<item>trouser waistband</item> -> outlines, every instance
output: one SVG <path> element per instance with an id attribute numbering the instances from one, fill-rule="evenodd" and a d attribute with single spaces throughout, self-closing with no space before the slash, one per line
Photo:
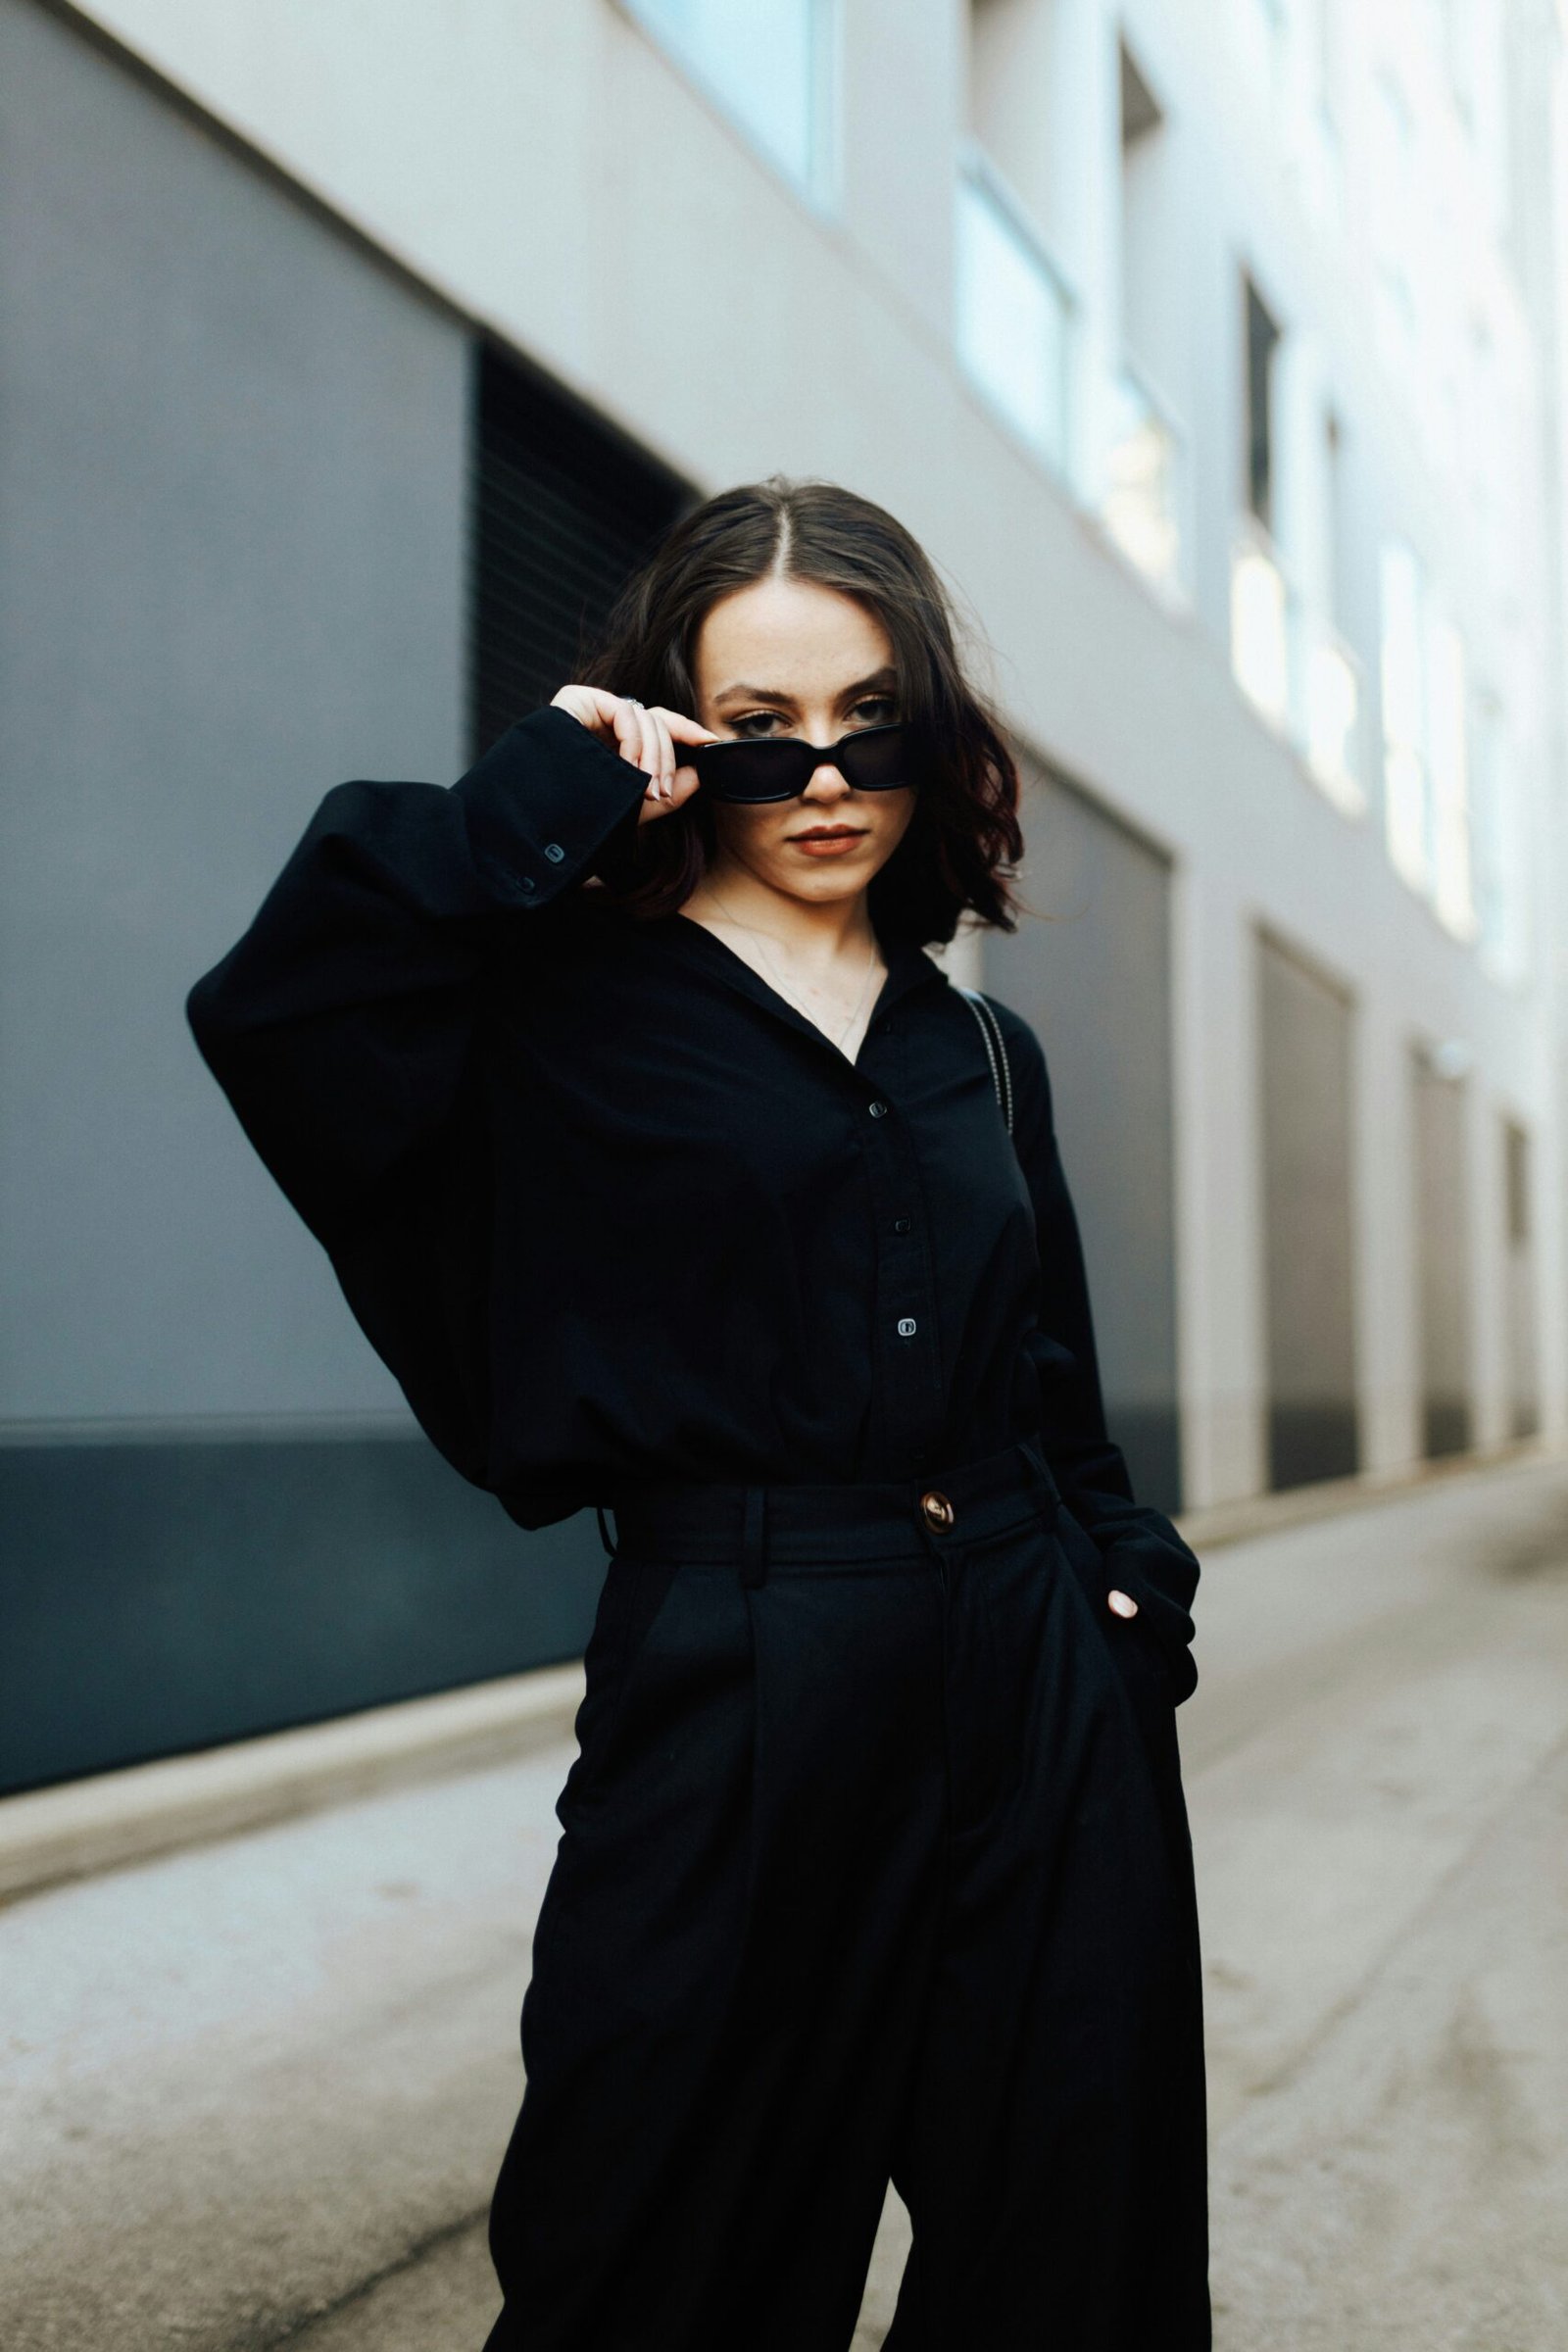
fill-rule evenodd
<path id="1" fill-rule="evenodd" d="M 1001 1532 L 1032 1516 L 1052 1526 L 1060 1497 L 1043 1451 L 1035 1440 L 1023 1439 L 993 1454 L 909 1481 L 759 1485 L 662 1481 L 623 1490 L 609 1506 L 616 1522 L 613 1544 L 606 1527 L 606 1505 L 596 1506 L 601 1537 L 612 1558 L 622 1551 L 640 1558 L 739 1564 L 743 1583 L 760 1586 L 770 1568 L 816 1570 L 928 1552 Z"/>

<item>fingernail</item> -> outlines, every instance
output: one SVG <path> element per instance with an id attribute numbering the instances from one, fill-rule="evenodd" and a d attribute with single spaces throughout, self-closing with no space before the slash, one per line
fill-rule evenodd
<path id="1" fill-rule="evenodd" d="M 1112 1591 L 1108 1596 L 1108 1605 L 1112 1611 L 1125 1619 L 1135 1616 L 1138 1612 L 1138 1604 L 1127 1594 L 1119 1591 Z"/>

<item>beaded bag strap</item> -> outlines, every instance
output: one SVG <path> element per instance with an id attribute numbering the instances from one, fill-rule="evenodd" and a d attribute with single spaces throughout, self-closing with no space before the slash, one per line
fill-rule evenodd
<path id="1" fill-rule="evenodd" d="M 968 1004 L 979 1025 L 990 1064 L 994 1086 L 1008 1135 L 1013 1132 L 1013 1103 L 1010 1068 L 1001 1025 L 989 1001 L 982 993 L 955 983 L 959 993 Z"/>

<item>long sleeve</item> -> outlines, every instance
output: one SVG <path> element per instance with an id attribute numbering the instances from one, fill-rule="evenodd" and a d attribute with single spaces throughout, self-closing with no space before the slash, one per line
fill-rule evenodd
<path id="1" fill-rule="evenodd" d="M 641 801 L 648 778 L 558 706 L 543 706 L 510 728 L 456 785 L 352 780 L 329 790 L 243 938 L 191 989 L 186 1010 L 198 1047 L 264 1160 L 315 1234 L 330 1248 L 399 1162 L 432 1141 L 460 1108 L 487 947 L 523 922 L 547 936 L 551 910 L 580 882 Z"/>
<path id="2" fill-rule="evenodd" d="M 1161 1638 L 1179 1649 L 1193 1640 L 1192 1606 L 1200 1563 L 1165 1514 L 1136 1499 L 1125 1458 L 1106 1428 L 1087 1276 L 1078 1224 L 1055 1134 L 1050 1079 L 1043 1050 L 1030 1024 L 1001 1007 L 1014 1086 L 1014 1140 L 1034 1207 L 1041 1273 L 1038 1327 L 1025 1341 L 1041 1385 L 1041 1440 L 1066 1505 L 1098 1544 L 1117 1583 L 1146 1608 Z"/>
<path id="3" fill-rule="evenodd" d="M 559 707 L 546 705 L 511 727 L 455 786 L 396 781 L 347 781 L 328 792 L 244 936 L 190 991 L 186 1012 L 198 1046 L 263 1161 L 329 1256 L 350 1307 L 434 1443 L 463 1475 L 484 1486 L 494 1477 L 490 1328 L 495 1177 L 489 1089 L 478 1045 L 488 1013 L 486 972 L 500 956 L 513 975 L 549 949 L 585 877 L 634 827 L 648 778 Z"/>

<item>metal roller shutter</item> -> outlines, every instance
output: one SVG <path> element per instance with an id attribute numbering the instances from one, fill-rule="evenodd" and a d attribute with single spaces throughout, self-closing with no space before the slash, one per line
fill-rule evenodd
<path id="1" fill-rule="evenodd" d="M 468 710 L 470 757 L 476 757 L 518 717 L 546 701 L 574 676 L 587 635 L 597 628 L 629 571 L 657 538 L 699 494 L 545 376 L 482 340 L 474 345 L 470 481 Z"/>

